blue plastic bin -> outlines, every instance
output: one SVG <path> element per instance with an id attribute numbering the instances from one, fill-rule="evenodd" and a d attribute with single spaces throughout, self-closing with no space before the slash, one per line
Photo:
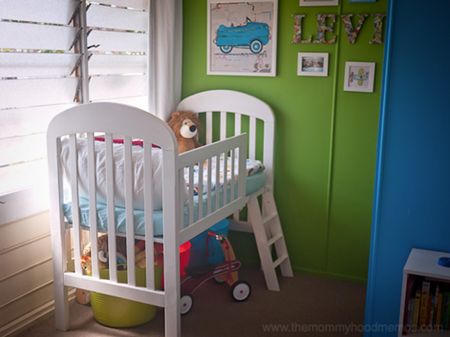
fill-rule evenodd
<path id="1" fill-rule="evenodd" d="M 191 239 L 191 247 L 190 260 L 189 267 L 195 267 L 202 266 L 210 264 L 211 265 L 222 264 L 225 260 L 220 244 L 214 237 L 208 237 L 208 231 L 214 232 L 214 233 L 226 236 L 228 235 L 229 227 L 229 219 L 224 219 L 213 226 L 208 230 Z"/>

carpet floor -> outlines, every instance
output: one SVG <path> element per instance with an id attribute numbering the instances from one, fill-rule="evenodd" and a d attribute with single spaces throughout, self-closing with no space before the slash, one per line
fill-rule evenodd
<path id="1" fill-rule="evenodd" d="M 249 337 L 280 336 L 284 337 L 303 336 L 335 337 L 342 336 L 362 336 L 364 310 L 365 284 L 356 282 L 319 277 L 297 273 L 294 278 L 281 278 L 281 292 L 271 292 L 266 289 L 262 272 L 256 269 L 246 268 L 241 271 L 240 278 L 249 282 L 252 287 L 252 294 L 246 302 L 238 303 L 233 301 L 228 287 L 211 281 L 200 288 L 194 295 L 194 306 L 188 314 L 182 317 L 182 337 L 225 337 L 238 336 Z M 114 329 L 103 326 L 95 321 L 90 307 L 74 303 L 70 304 L 71 329 L 66 332 L 55 331 L 53 316 L 41 321 L 17 336 L 58 337 L 142 336 L 153 337 L 164 337 L 164 314 L 162 309 L 158 311 L 155 319 L 142 326 L 126 329 Z"/>

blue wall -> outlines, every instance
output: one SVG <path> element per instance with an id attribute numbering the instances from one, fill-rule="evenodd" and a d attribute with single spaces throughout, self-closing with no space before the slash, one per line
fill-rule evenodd
<path id="1" fill-rule="evenodd" d="M 374 211 L 366 311 L 366 324 L 398 324 L 402 273 L 402 269 L 412 247 L 436 250 L 450 251 L 450 23 L 450 1 L 446 0 L 391 0 L 389 7 L 383 97 L 380 123 Z M 396 336 L 395 332 L 379 332 L 366 333 L 366 336 Z"/>

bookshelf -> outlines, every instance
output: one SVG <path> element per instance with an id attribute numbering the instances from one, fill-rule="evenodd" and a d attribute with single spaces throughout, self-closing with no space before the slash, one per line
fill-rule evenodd
<path id="1" fill-rule="evenodd" d="M 402 287 L 398 336 L 429 337 L 450 337 L 450 330 L 439 331 L 432 329 L 425 331 L 411 331 L 405 332 L 403 329 L 405 319 L 405 315 L 411 315 L 412 306 L 416 303 L 408 303 L 414 300 L 411 295 L 428 291 L 429 300 L 427 296 L 426 304 L 422 307 L 423 295 L 420 299 L 416 297 L 420 304 L 418 311 L 423 307 L 428 308 L 428 322 L 434 314 L 431 308 L 437 308 L 437 304 L 435 304 L 433 295 L 437 287 L 445 299 L 446 294 L 441 291 L 450 289 L 450 268 L 441 266 L 437 263 L 440 257 L 450 257 L 450 253 L 446 252 L 440 252 L 413 248 L 410 253 L 403 270 L 403 278 Z"/>

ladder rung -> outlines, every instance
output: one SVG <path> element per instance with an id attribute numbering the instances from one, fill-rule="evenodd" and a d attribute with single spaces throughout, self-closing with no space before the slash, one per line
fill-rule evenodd
<path id="1" fill-rule="evenodd" d="M 277 212 L 274 213 L 263 218 L 263 223 L 266 224 L 278 216 Z"/>
<path id="2" fill-rule="evenodd" d="M 284 237 L 283 236 L 280 232 L 279 234 L 276 235 L 269 240 L 268 240 L 267 244 L 269 247 L 274 244 L 274 243 Z"/>
<path id="3" fill-rule="evenodd" d="M 283 254 L 283 255 L 279 257 L 275 262 L 274 260 L 273 267 L 274 268 L 276 268 L 277 267 L 288 258 L 288 255 L 287 254 Z"/>

